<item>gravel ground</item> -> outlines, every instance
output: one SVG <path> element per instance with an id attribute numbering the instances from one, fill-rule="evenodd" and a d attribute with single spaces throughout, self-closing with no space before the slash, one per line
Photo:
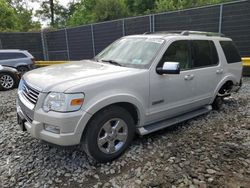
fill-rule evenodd
<path id="1" fill-rule="evenodd" d="M 250 102 L 250 79 L 245 77 L 243 86 L 240 92 L 227 99 L 223 109 L 219 111 L 213 111 L 206 115 L 187 121 L 183 123 L 149 135 L 141 138 L 137 136 L 132 145 L 122 157 L 111 163 L 103 164 L 97 164 L 93 161 L 89 160 L 84 152 L 80 151 L 78 147 L 63 148 L 49 145 L 33 138 L 29 134 L 20 131 L 17 124 L 15 106 L 16 90 L 4 92 L 0 92 L 0 187 L 118 187 L 187 187 L 191 188 L 222 187 L 234 188 L 238 187 L 245 188 L 250 187 Z"/>

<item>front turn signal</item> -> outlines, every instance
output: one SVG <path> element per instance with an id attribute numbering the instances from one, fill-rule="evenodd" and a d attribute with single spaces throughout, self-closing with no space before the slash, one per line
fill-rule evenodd
<path id="1" fill-rule="evenodd" d="M 79 106 L 80 105 L 81 107 L 82 103 L 83 105 L 84 99 L 80 98 L 79 99 L 75 99 L 71 100 L 71 101 L 70 105 L 73 106 Z"/>

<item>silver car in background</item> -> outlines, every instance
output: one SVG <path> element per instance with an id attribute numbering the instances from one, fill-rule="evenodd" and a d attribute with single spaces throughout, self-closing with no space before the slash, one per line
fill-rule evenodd
<path id="1" fill-rule="evenodd" d="M 22 74 L 23 74 L 28 71 L 33 69 L 35 60 L 34 58 L 28 51 L 24 50 L 16 50 L 11 49 L 7 50 L 0 50 L 0 65 L 2 65 L 15 68 Z"/>

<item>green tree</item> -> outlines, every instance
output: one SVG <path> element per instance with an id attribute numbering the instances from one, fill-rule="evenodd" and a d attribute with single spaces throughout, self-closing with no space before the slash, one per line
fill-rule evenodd
<path id="1" fill-rule="evenodd" d="M 201 6 L 203 5 L 214 4 L 228 1 L 230 0 L 158 0 L 156 1 L 155 10 L 156 12 L 160 12 L 174 10 L 184 9 L 187 8 Z"/>
<path id="2" fill-rule="evenodd" d="M 33 9 L 30 8 L 27 0 L 7 0 L 8 4 L 12 7 L 15 12 L 16 16 L 18 20 L 19 30 L 22 31 L 36 31 L 40 30 L 41 26 L 40 22 L 32 20 L 33 14 Z M 36 0 L 31 0 L 34 1 Z"/>
<path id="3" fill-rule="evenodd" d="M 71 3 L 69 7 L 69 10 L 72 10 L 70 16 L 69 14 L 69 18 L 67 22 L 67 25 L 71 26 L 75 26 L 85 24 L 92 23 L 96 21 L 95 18 L 93 11 L 94 8 L 96 4 L 96 0 L 82 0 L 79 2 L 75 3 Z"/>
<path id="4" fill-rule="evenodd" d="M 47 0 L 41 2 L 41 9 L 37 10 L 36 12 L 36 16 L 37 16 L 42 20 L 44 21 L 51 20 L 50 23 L 51 26 L 56 28 L 63 27 L 64 27 L 68 18 L 68 9 L 61 5 L 60 5 L 58 0 Z"/>
<path id="5" fill-rule="evenodd" d="M 137 15 L 146 14 L 152 12 L 153 9 L 154 11 L 155 5 L 156 0 L 126 0 L 126 3 L 132 15 Z"/>
<path id="6" fill-rule="evenodd" d="M 81 0 L 80 2 L 76 3 L 74 8 L 75 10 L 74 12 L 69 18 L 67 25 L 72 26 L 87 24 L 95 22 L 104 21 L 115 19 L 117 19 L 128 16 L 129 15 L 127 6 L 124 0 Z"/>
<path id="7" fill-rule="evenodd" d="M 116 19 L 122 18 L 128 16 L 128 9 L 124 1 L 125 0 L 104 0 L 106 1 L 101 0 L 97 0 L 94 9 L 94 16 L 96 21 L 104 21 Z"/>
<path id="8" fill-rule="evenodd" d="M 146 14 L 154 12 L 160 12 L 174 10 L 183 9 L 191 7 L 200 6 L 204 5 L 224 2 L 229 0 L 80 0 L 76 2 L 71 2 L 68 7 L 68 17 L 66 23 L 69 26 L 74 26 L 92 23 L 94 22 L 111 20 L 125 17 L 130 16 L 134 16 Z"/>
<path id="9" fill-rule="evenodd" d="M 9 5 L 5 0 L 0 0 L 0 18 L 1 22 L 0 27 L 0 31 L 18 31 L 19 29 L 19 25 L 17 17 L 14 10 Z"/>

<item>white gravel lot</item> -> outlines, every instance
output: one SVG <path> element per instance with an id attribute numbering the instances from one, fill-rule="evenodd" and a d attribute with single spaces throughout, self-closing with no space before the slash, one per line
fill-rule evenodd
<path id="1" fill-rule="evenodd" d="M 20 131 L 17 124 L 15 104 L 16 90 L 4 92 L 0 92 L 0 187 L 99 187 L 188 187 L 190 188 L 199 187 L 203 188 L 208 187 L 238 187 L 245 188 L 250 187 L 250 78 L 245 78 L 243 86 L 239 93 L 235 94 L 225 102 L 223 109 L 218 112 L 213 111 L 206 115 L 201 116 L 178 125 L 157 132 L 144 137 L 137 137 L 130 148 L 122 157 L 111 163 L 103 164 L 98 164 L 88 159 L 85 153 L 81 151 L 78 147 L 60 147 L 52 146 L 31 137 L 28 133 Z"/>

